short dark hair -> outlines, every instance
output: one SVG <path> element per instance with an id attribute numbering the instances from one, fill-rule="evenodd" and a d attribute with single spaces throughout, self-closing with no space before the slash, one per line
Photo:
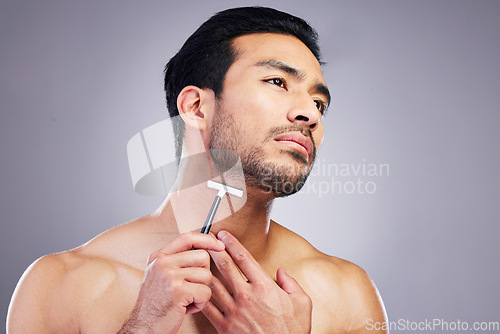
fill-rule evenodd
<path id="1" fill-rule="evenodd" d="M 257 33 L 275 33 L 295 36 L 306 45 L 321 65 L 320 51 L 317 32 L 304 20 L 290 14 L 270 8 L 254 6 L 256 7 L 243 7 L 228 9 L 217 13 L 199 27 L 187 40 L 175 56 L 170 59 L 165 68 L 164 86 L 166 97 L 168 112 L 173 121 L 177 160 L 179 161 L 182 151 L 182 144 L 185 128 L 184 122 L 178 117 L 177 100 L 178 95 L 185 86 L 193 85 L 203 89 L 208 88 L 214 92 L 216 98 L 220 97 L 226 72 L 237 57 L 237 52 L 232 46 L 233 39 L 240 36 Z"/>

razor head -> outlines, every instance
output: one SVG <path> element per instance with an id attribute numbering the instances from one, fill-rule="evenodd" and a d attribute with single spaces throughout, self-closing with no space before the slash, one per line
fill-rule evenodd
<path id="1" fill-rule="evenodd" d="M 223 184 L 210 180 L 206 183 L 208 187 L 219 191 L 217 196 L 222 197 L 227 193 L 238 197 L 242 197 L 243 195 L 243 191 L 239 189 Z"/>

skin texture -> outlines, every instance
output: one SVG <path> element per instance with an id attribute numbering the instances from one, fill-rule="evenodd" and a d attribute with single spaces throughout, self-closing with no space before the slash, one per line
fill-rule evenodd
<path id="1" fill-rule="evenodd" d="M 73 250 L 40 258 L 25 272 L 16 289 L 9 310 L 7 327 L 9 333 L 217 333 L 366 333 L 366 321 L 383 322 L 386 318 L 382 302 L 373 283 L 363 270 L 350 262 L 321 253 L 301 237 L 269 219 L 272 201 L 278 194 L 264 191 L 250 176 L 247 180 L 247 201 L 241 209 L 212 227 L 213 235 L 203 235 L 195 231 L 180 235 L 173 208 L 178 206 L 193 221 L 201 221 L 207 211 L 200 208 L 214 198 L 204 185 L 194 190 L 197 195 L 182 196 L 174 192 L 156 212 L 107 231 L 85 244 Z M 214 142 L 214 130 L 220 131 L 217 135 L 230 136 L 232 148 L 244 159 L 255 150 L 259 150 L 260 164 L 276 169 L 288 180 L 297 180 L 311 169 L 313 157 L 294 145 L 269 138 L 270 131 L 279 126 L 308 136 L 319 148 L 324 133 L 318 101 L 327 102 L 327 96 L 318 89 L 318 84 L 325 85 L 320 66 L 308 48 L 294 37 L 274 34 L 254 34 L 238 37 L 233 43 L 239 55 L 226 74 L 221 100 L 217 102 L 211 90 L 188 86 L 179 95 L 178 108 L 186 124 L 185 153 L 198 151 L 200 145 L 207 147 Z M 300 78 L 274 66 L 261 66 L 270 61 L 278 61 L 304 73 Z M 222 115 L 231 121 L 224 130 L 217 128 L 216 118 Z M 193 132 L 201 133 L 201 142 L 195 143 Z M 320 229 L 323 222 L 315 222 Z"/>

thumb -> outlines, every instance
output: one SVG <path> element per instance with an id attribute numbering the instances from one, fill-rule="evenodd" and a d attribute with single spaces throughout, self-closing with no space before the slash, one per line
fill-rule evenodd
<path id="1" fill-rule="evenodd" d="M 277 271 L 276 280 L 277 284 L 286 292 L 289 294 L 293 295 L 298 294 L 302 294 L 306 293 L 304 291 L 298 283 L 293 277 L 289 276 L 283 268 L 279 268 Z"/>

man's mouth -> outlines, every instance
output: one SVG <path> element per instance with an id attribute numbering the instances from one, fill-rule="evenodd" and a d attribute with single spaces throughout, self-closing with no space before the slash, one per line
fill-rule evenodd
<path id="1" fill-rule="evenodd" d="M 278 135 L 274 139 L 274 140 L 291 148 L 301 153 L 306 156 L 307 161 L 313 152 L 313 144 L 310 138 L 306 137 L 302 133 L 298 132 L 289 132 Z"/>

